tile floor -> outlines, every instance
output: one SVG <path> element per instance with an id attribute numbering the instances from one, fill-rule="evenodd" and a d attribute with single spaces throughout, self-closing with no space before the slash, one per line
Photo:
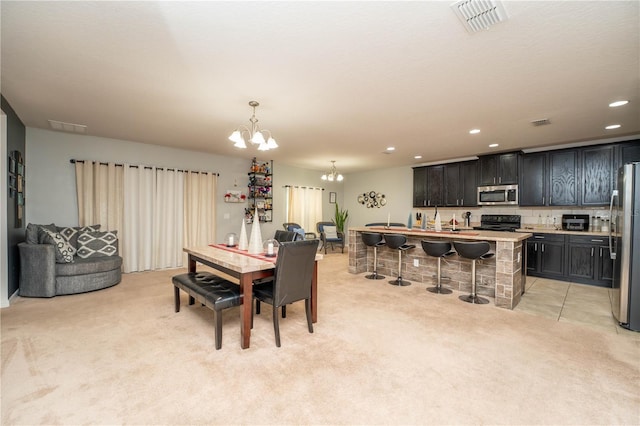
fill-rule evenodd
<path id="1" fill-rule="evenodd" d="M 567 322 L 584 325 L 603 331 L 627 336 L 640 341 L 640 332 L 633 332 L 618 326 L 611 313 L 611 290 L 607 288 L 534 277 L 527 277 L 525 293 L 515 310 L 555 319 L 560 322 Z"/>

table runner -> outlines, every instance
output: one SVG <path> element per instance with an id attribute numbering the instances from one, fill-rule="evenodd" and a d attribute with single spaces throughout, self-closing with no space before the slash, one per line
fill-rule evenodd
<path id="1" fill-rule="evenodd" d="M 272 257 L 268 257 L 264 254 L 251 254 L 246 250 L 241 250 L 237 248 L 237 246 L 230 247 L 223 243 L 218 244 L 210 244 L 209 246 L 240 254 L 251 257 L 257 259 L 274 263 L 276 264 L 277 256 Z"/>

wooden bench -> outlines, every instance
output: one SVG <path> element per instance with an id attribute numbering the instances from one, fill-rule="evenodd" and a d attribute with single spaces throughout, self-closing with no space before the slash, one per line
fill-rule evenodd
<path id="1" fill-rule="evenodd" d="M 175 312 L 180 312 L 180 299 L 179 290 L 181 289 L 189 295 L 189 305 L 193 305 L 196 300 L 214 311 L 215 335 L 215 345 L 217 350 L 221 349 L 222 339 L 222 310 L 242 304 L 242 297 L 239 285 L 208 272 L 196 272 L 177 275 L 172 278 L 174 286 Z"/>

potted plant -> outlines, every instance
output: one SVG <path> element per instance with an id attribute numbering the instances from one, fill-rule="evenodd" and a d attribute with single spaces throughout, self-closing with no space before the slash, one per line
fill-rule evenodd
<path id="1" fill-rule="evenodd" d="M 336 203 L 335 212 L 334 223 L 336 224 L 337 232 L 345 234 L 344 233 L 344 226 L 348 217 L 348 210 L 343 210 L 339 209 L 339 207 L 338 203 Z"/>

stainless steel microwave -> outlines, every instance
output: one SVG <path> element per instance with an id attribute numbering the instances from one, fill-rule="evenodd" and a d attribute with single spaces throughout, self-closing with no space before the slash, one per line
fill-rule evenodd
<path id="1" fill-rule="evenodd" d="M 497 186 L 481 186 L 477 188 L 477 205 L 518 205 L 518 185 L 499 185 Z"/>

